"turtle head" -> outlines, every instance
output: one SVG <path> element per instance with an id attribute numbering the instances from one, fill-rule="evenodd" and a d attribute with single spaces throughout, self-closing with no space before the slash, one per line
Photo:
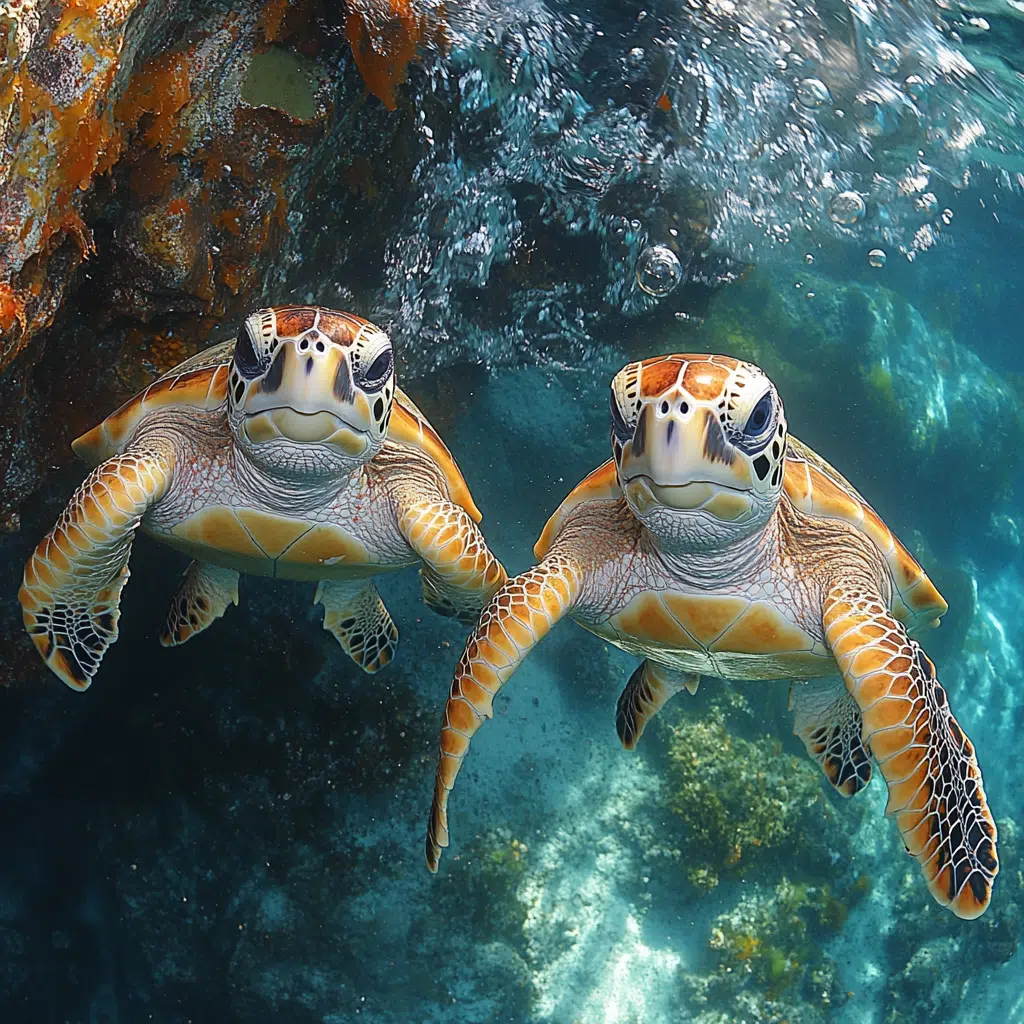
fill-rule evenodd
<path id="1" fill-rule="evenodd" d="M 236 442 L 248 458 L 269 471 L 296 476 L 342 475 L 373 458 L 384 444 L 395 390 L 393 350 L 388 336 L 369 322 L 350 314 L 317 307 L 279 307 L 257 311 L 246 319 L 237 337 L 228 383 L 229 421 Z"/>
<path id="2" fill-rule="evenodd" d="M 632 513 L 660 540 L 672 547 L 689 550 L 718 548 L 757 531 L 769 520 L 781 494 L 787 434 L 783 406 L 773 384 L 758 367 L 725 356 L 669 355 L 626 365 L 611 383 L 611 440 L 620 485 Z"/>

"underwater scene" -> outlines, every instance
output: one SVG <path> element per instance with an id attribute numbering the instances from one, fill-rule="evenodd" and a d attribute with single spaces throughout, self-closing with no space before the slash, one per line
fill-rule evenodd
<path id="1" fill-rule="evenodd" d="M 0 1022 L 14 1024 L 887 1024 L 1024 1021 L 1024 520 L 1024 305 L 1024 3 L 996 0 L 0 0 Z"/>

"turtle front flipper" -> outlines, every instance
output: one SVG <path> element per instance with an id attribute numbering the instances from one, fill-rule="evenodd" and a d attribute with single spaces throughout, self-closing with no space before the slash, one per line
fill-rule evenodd
<path id="1" fill-rule="evenodd" d="M 398 643 L 398 632 L 372 581 L 342 581 L 326 580 L 319 583 L 314 600 L 325 607 L 324 628 L 330 632 L 356 664 L 369 674 L 376 673 L 393 659 Z"/>
<path id="2" fill-rule="evenodd" d="M 516 577 L 507 580 L 485 608 L 457 666 L 445 709 L 440 738 L 440 752 L 426 839 L 426 859 L 429 870 L 436 873 L 442 849 L 448 846 L 447 802 L 457 775 L 469 748 L 470 740 L 485 719 L 493 716 L 492 700 L 529 652 L 576 603 L 582 587 L 582 573 L 577 564 L 565 556 L 551 555 L 539 565 Z"/>
<path id="3" fill-rule="evenodd" d="M 801 738 L 810 757 L 818 763 L 829 782 L 844 797 L 851 797 L 865 787 L 871 778 L 871 760 L 862 739 L 863 725 L 860 710 L 856 701 L 847 690 L 842 680 L 829 678 L 791 685 L 789 707 L 794 713 L 794 734 Z"/>
<path id="4" fill-rule="evenodd" d="M 134 535 L 148 509 L 165 494 L 173 476 L 174 458 L 170 451 L 148 446 L 128 450 L 96 467 L 74 494 L 52 530 L 39 544 L 27 562 L 19 595 L 26 629 L 49 668 L 71 688 L 82 691 L 89 686 L 107 648 L 117 639 L 120 595 L 129 573 L 127 564 Z"/>
<path id="5" fill-rule="evenodd" d="M 692 694 L 696 693 L 700 680 L 699 674 L 690 672 L 678 672 L 645 659 L 632 674 L 618 701 L 616 711 L 616 731 L 625 750 L 634 750 L 647 724 L 661 709 L 672 696 L 684 689 Z"/>
<path id="6" fill-rule="evenodd" d="M 452 502 L 439 499 L 413 501 L 400 510 L 399 528 L 412 549 L 425 563 L 420 570 L 424 602 L 441 615 L 456 618 L 468 625 L 475 623 L 482 609 L 497 589 L 505 583 L 507 575 L 502 565 L 489 549 L 479 528 L 464 508 Z"/>
<path id="7" fill-rule="evenodd" d="M 239 572 L 196 560 L 190 564 L 178 589 L 171 602 L 161 639 L 162 644 L 169 647 L 183 644 L 193 636 L 204 630 L 224 614 L 228 607 L 239 602 Z"/>
<path id="8" fill-rule="evenodd" d="M 871 586 L 835 585 L 829 590 L 823 606 L 823 622 L 828 642 L 849 691 L 862 713 L 864 740 L 875 759 L 890 791 L 885 814 L 895 816 L 906 849 L 917 859 L 933 897 L 959 917 L 972 920 L 987 908 L 999 866 L 996 848 L 997 830 L 989 809 L 973 746 L 951 713 L 945 691 L 937 679 L 933 663 L 907 634 Z"/>

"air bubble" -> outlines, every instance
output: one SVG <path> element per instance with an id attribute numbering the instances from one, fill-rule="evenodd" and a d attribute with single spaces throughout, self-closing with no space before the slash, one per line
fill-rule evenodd
<path id="1" fill-rule="evenodd" d="M 807 78 L 797 82 L 795 90 L 798 103 L 805 108 L 814 109 L 829 103 L 831 99 L 827 86 L 819 80 L 814 78 Z"/>
<path id="2" fill-rule="evenodd" d="M 917 75 L 910 75 L 904 80 L 903 87 L 904 93 L 912 100 L 917 101 L 921 99 L 926 90 L 926 85 L 923 79 Z"/>
<path id="3" fill-rule="evenodd" d="M 889 42 L 882 42 L 875 45 L 872 49 L 872 67 L 881 74 L 892 75 L 898 71 L 900 60 L 900 52 L 898 48 Z"/>
<path id="4" fill-rule="evenodd" d="M 666 296 L 674 290 L 681 281 L 683 274 L 681 265 L 674 252 L 665 245 L 657 245 L 646 248 L 640 255 L 635 268 L 637 282 L 640 288 L 649 295 L 659 298 Z"/>
<path id="5" fill-rule="evenodd" d="M 860 221 L 866 212 L 866 206 L 864 200 L 856 191 L 846 191 L 834 195 L 828 203 L 828 215 L 833 222 L 846 226 L 851 226 Z"/>
<path id="6" fill-rule="evenodd" d="M 877 269 L 886 266 L 887 255 L 883 249 L 879 248 L 872 248 L 867 255 L 867 259 L 870 266 Z"/>
<path id="7" fill-rule="evenodd" d="M 645 56 L 644 50 L 640 47 L 634 47 L 629 51 L 628 58 L 629 64 L 633 67 L 638 67 L 643 63 Z"/>

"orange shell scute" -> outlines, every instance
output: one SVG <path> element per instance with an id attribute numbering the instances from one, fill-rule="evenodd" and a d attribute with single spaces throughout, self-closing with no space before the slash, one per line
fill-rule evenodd
<path id="1" fill-rule="evenodd" d="M 482 516 L 454 457 L 424 415 L 402 390 L 396 387 L 395 399 L 388 429 L 388 437 L 391 441 L 416 447 L 428 455 L 444 475 L 452 501 L 461 506 L 475 522 L 481 522 Z"/>
<path id="2" fill-rule="evenodd" d="M 170 407 L 191 407 L 208 411 L 214 410 L 226 402 L 228 372 L 226 366 L 221 365 L 177 373 L 173 371 L 156 381 L 112 413 L 98 425 L 72 442 L 74 453 L 94 467 L 121 452 L 143 418 L 153 412 Z"/>
<path id="3" fill-rule="evenodd" d="M 621 489 L 618 482 L 615 461 L 610 459 L 583 479 L 566 497 L 548 520 L 534 548 L 535 557 L 540 561 L 544 558 L 571 512 L 582 503 L 595 500 L 615 500 L 621 497 Z"/>
<path id="4" fill-rule="evenodd" d="M 900 542 L 856 489 L 824 459 L 790 434 L 788 441 L 783 487 L 786 495 L 797 509 L 811 515 L 839 519 L 856 527 L 874 543 L 885 558 L 894 584 L 893 612 L 911 628 L 936 623 L 949 607 L 913 556 Z"/>

